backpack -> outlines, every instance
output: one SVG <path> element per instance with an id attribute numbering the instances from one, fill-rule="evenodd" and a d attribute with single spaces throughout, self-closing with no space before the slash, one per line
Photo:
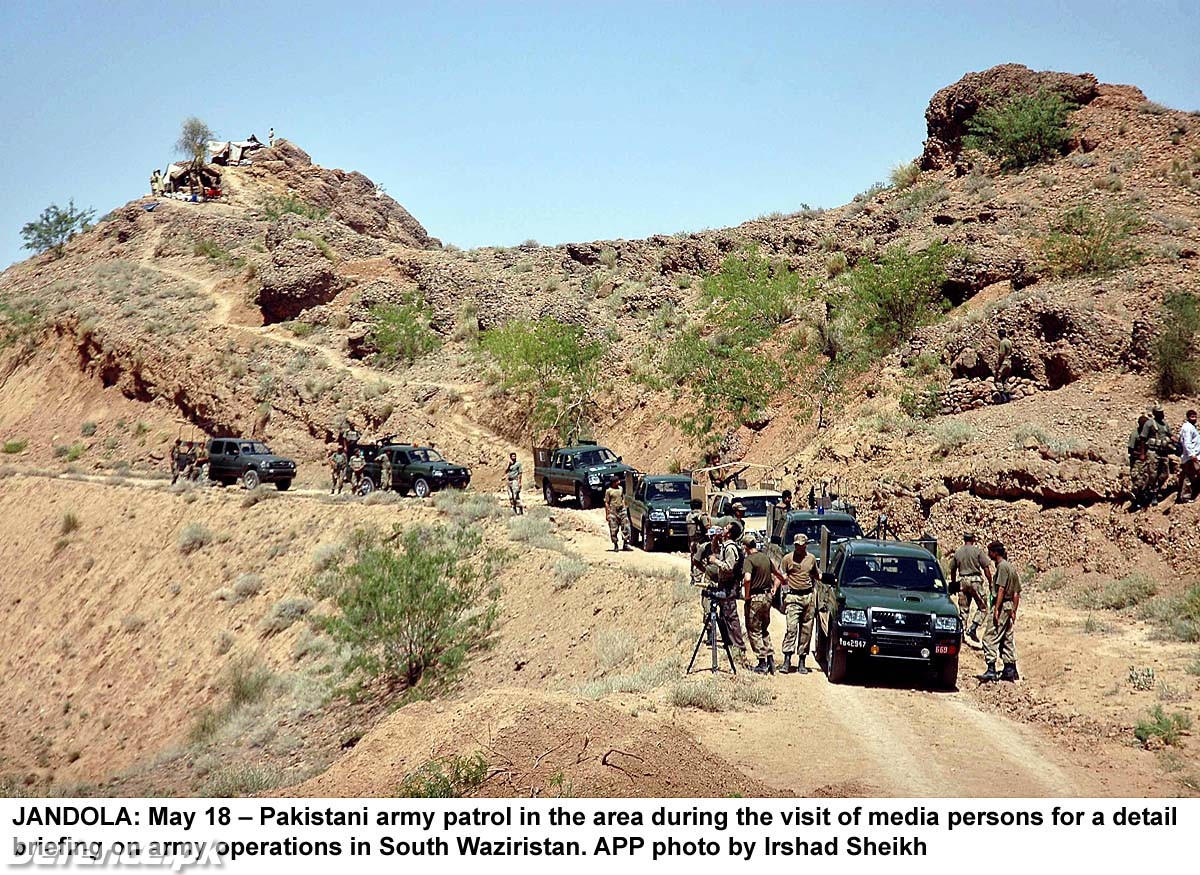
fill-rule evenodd
<path id="1" fill-rule="evenodd" d="M 741 544 L 734 542 L 730 542 L 736 552 L 737 558 L 731 571 L 722 575 L 722 582 L 727 582 L 740 583 L 744 575 L 744 569 L 746 556 L 745 551 Z"/>

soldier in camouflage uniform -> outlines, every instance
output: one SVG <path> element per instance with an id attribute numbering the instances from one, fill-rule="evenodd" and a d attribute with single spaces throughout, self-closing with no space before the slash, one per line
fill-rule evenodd
<path id="1" fill-rule="evenodd" d="M 1002 328 L 997 331 L 999 340 L 997 362 L 994 383 L 998 402 L 1005 403 L 1011 400 L 1011 396 L 1008 382 L 1012 375 L 1013 369 L 1012 359 L 1013 347 L 1012 339 L 1008 338 L 1006 330 Z"/>
<path id="2" fill-rule="evenodd" d="M 694 557 L 699 547 L 706 543 L 706 535 L 711 525 L 710 517 L 703 511 L 703 501 L 694 498 L 691 502 L 691 509 L 686 518 L 689 549 L 689 557 Z M 699 585 L 703 574 L 702 566 L 698 567 L 693 560 L 691 571 L 692 585 Z"/>
<path id="3" fill-rule="evenodd" d="M 376 457 L 380 465 L 380 479 L 379 488 L 386 491 L 392 489 L 392 461 L 390 456 L 385 450 Z"/>
<path id="4" fill-rule="evenodd" d="M 1140 432 L 1141 449 L 1139 463 L 1134 468 L 1135 506 L 1147 507 L 1157 503 L 1161 486 L 1171 472 L 1170 458 L 1174 449 L 1174 442 L 1171 430 L 1165 419 L 1165 411 L 1159 403 L 1152 409 L 1152 417 L 1145 422 Z"/>
<path id="5" fill-rule="evenodd" d="M 781 564 L 781 570 L 787 583 L 783 600 L 786 623 L 786 631 L 782 646 L 783 652 L 782 674 L 792 673 L 791 654 L 798 653 L 798 665 L 794 672 L 801 674 L 811 673 L 805 663 L 810 644 L 816 609 L 815 586 L 818 581 L 816 558 L 807 552 L 808 537 L 803 533 L 798 533 L 793 539 L 794 551 L 784 557 Z"/>
<path id="6" fill-rule="evenodd" d="M 740 545 L 728 538 L 728 528 L 713 527 L 709 531 L 711 542 L 702 548 L 706 585 L 729 594 L 717 602 L 720 612 L 728 627 L 731 647 L 741 651 L 743 665 L 746 661 L 746 644 L 743 637 L 741 621 L 737 609 L 737 596 L 741 581 L 744 554 Z M 705 616 L 708 611 L 708 604 L 706 599 L 703 605 Z"/>
<path id="7" fill-rule="evenodd" d="M 341 493 L 344 486 L 348 458 L 343 448 L 339 445 L 330 457 L 331 477 L 331 490 L 330 494 Z"/>
<path id="8" fill-rule="evenodd" d="M 621 550 L 630 551 L 631 528 L 626 497 L 619 477 L 613 476 L 610 487 L 604 492 L 604 506 L 614 552 Z M 623 540 L 623 546 L 618 545 L 618 532 Z"/>

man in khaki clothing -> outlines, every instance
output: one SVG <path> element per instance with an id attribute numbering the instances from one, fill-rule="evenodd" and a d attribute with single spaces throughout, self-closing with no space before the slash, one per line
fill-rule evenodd
<path id="1" fill-rule="evenodd" d="M 609 487 L 604 494 L 604 506 L 614 552 L 620 549 L 627 551 L 631 550 L 629 542 L 631 538 L 631 528 L 626 497 L 619 477 L 614 476 Z M 623 546 L 619 547 L 618 542 L 618 532 L 623 539 Z"/>
<path id="2" fill-rule="evenodd" d="M 990 682 L 998 680 L 1015 681 L 1019 679 L 1017 669 L 1014 636 L 1014 627 L 1020 600 L 1021 582 L 1018 574 L 1007 558 L 1006 549 L 1002 543 L 993 540 L 988 547 L 988 555 L 997 568 L 992 582 L 993 606 L 989 614 L 983 645 L 984 656 L 987 663 L 987 671 L 976 677 L 983 682 Z M 1003 662 L 1003 672 L 996 674 L 996 663 L 998 656 Z"/>
<path id="3" fill-rule="evenodd" d="M 773 648 L 769 633 L 770 612 L 773 599 L 778 586 L 786 581 L 774 566 L 767 554 L 758 550 L 757 539 L 752 535 L 745 535 L 742 540 L 746 553 L 743 576 L 743 583 L 745 590 L 747 629 L 751 646 L 759 661 L 752 671 L 762 674 L 769 673 L 774 674 L 775 670 Z"/>
<path id="4" fill-rule="evenodd" d="M 783 558 L 781 565 L 787 588 L 783 600 L 786 623 L 786 632 L 783 642 L 783 659 L 782 674 L 791 673 L 791 653 L 798 653 L 798 665 L 794 672 L 802 674 L 811 672 L 804 664 L 810 644 L 816 608 L 815 587 L 818 580 L 816 558 L 807 552 L 808 537 L 801 532 L 794 537 L 794 551 Z"/>
<path id="5" fill-rule="evenodd" d="M 988 558 L 983 549 L 977 545 L 975 533 L 967 530 L 963 536 L 964 543 L 953 554 L 950 561 L 950 578 L 952 589 L 956 582 L 961 586 L 958 596 L 959 613 L 965 632 L 965 636 L 979 644 L 978 629 L 989 608 L 982 580 L 986 577 L 990 589 L 992 582 L 992 572 Z M 974 620 L 968 628 L 972 603 L 977 606 Z"/>

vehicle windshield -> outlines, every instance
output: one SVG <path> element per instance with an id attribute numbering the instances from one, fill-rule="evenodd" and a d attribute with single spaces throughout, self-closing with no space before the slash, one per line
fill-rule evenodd
<path id="1" fill-rule="evenodd" d="M 851 520 L 825 520 L 821 519 L 811 520 L 797 519 L 788 522 L 783 540 L 783 544 L 791 544 L 795 536 L 802 533 L 808 537 L 811 549 L 812 545 L 820 543 L 820 530 L 822 526 L 829 528 L 830 540 L 846 538 L 862 537 L 863 533 L 857 521 Z"/>
<path id="2" fill-rule="evenodd" d="M 685 500 L 690 498 L 690 483 L 682 481 L 665 481 L 647 484 L 646 500 Z"/>
<path id="3" fill-rule="evenodd" d="M 609 449 L 601 447 L 579 453 L 576 459 L 578 465 L 585 467 L 600 465 L 616 461 L 616 456 Z"/>
<path id="4" fill-rule="evenodd" d="M 428 462 L 438 462 L 445 460 L 436 450 L 428 448 L 418 448 L 410 451 L 410 455 L 413 461 Z"/>
<path id="5" fill-rule="evenodd" d="M 270 451 L 264 443 L 255 441 L 256 442 L 240 442 L 239 447 L 240 453 L 244 455 L 269 455 Z"/>
<path id="6" fill-rule="evenodd" d="M 741 503 L 745 508 L 745 517 L 765 517 L 768 512 L 768 508 L 779 502 L 779 497 L 765 496 L 752 496 L 750 497 L 734 497 L 730 502 L 730 509 L 733 503 Z"/>
<path id="7" fill-rule="evenodd" d="M 841 574 L 841 584 L 848 586 L 877 586 L 899 589 L 925 591 L 941 591 L 945 589 L 945 584 L 938 562 L 931 556 L 927 559 L 908 556 L 876 555 L 855 555 L 847 559 Z"/>

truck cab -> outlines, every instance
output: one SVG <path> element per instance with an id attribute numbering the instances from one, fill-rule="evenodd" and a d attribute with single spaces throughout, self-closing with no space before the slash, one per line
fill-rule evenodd
<path id="1" fill-rule="evenodd" d="M 842 683 L 853 668 L 869 671 L 883 661 L 903 661 L 926 666 L 942 689 L 955 689 L 962 633 L 958 610 L 951 598 L 952 593 L 934 553 L 921 543 L 873 538 L 830 539 L 828 528 L 822 532 L 821 576 L 817 591 L 816 649 L 831 683 Z"/>
<path id="2" fill-rule="evenodd" d="M 593 442 L 581 441 L 578 445 L 554 448 L 534 447 L 534 479 L 541 486 L 546 504 L 553 506 L 562 497 L 574 497 L 583 509 L 596 508 L 602 501 L 602 495 L 615 475 L 624 481 L 627 472 L 633 472 L 632 468 L 608 448 Z"/>
<path id="3" fill-rule="evenodd" d="M 626 491 L 633 539 L 635 543 L 640 542 L 645 551 L 651 552 L 670 538 L 687 538 L 686 518 L 690 507 L 691 475 L 649 475 L 632 472 L 626 472 Z"/>

